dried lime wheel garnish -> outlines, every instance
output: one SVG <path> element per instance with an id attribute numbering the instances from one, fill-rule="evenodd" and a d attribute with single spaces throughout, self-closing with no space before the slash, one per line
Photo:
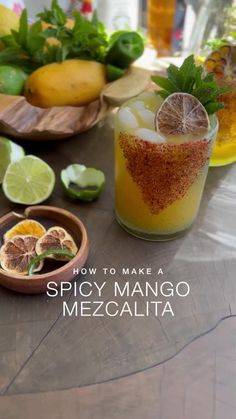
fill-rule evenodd
<path id="1" fill-rule="evenodd" d="M 206 59 L 204 63 L 204 68 L 207 73 L 213 73 L 217 81 L 222 80 L 225 82 L 235 81 L 236 77 L 236 45 L 227 44 L 220 47 L 212 52 Z"/>
<path id="2" fill-rule="evenodd" d="M 43 236 L 46 232 L 46 230 L 42 224 L 37 221 L 30 219 L 26 219 L 24 220 L 23 220 L 18 223 L 5 233 L 4 237 L 4 241 L 6 242 L 16 236 L 29 235 L 31 235 L 39 238 Z"/>
<path id="3" fill-rule="evenodd" d="M 9 240 L 1 247 L 0 252 L 0 261 L 2 269 L 15 274 L 26 275 L 28 271 L 28 267 L 31 261 L 37 256 L 36 251 L 36 244 L 39 238 L 31 235 L 26 235 L 24 236 L 16 236 Z M 37 272 L 41 270 L 43 266 L 42 260 L 39 264 L 34 267 L 34 272 Z"/>
<path id="4" fill-rule="evenodd" d="M 50 228 L 43 237 L 39 238 L 36 244 L 36 252 L 38 256 L 50 250 L 59 249 L 67 251 L 75 255 L 78 251 L 77 245 L 72 237 L 64 228 L 57 226 Z M 51 254 L 47 256 L 53 259 L 63 261 L 67 261 L 71 258 L 62 254 Z"/>

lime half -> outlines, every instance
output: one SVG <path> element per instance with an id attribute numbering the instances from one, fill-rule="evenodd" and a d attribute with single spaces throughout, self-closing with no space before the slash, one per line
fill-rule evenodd
<path id="1" fill-rule="evenodd" d="M 0 184 L 2 183 L 4 175 L 9 164 L 22 158 L 25 154 L 24 149 L 20 146 L 14 143 L 8 139 L 3 137 L 0 137 Z"/>
<path id="2" fill-rule="evenodd" d="M 54 188 L 55 182 L 55 175 L 52 169 L 47 163 L 35 156 L 30 155 L 22 158 L 22 159 L 10 164 L 7 169 L 3 181 L 3 190 L 5 195 L 11 202 L 28 205 L 32 205 L 40 203 L 46 200 L 51 194 Z"/>

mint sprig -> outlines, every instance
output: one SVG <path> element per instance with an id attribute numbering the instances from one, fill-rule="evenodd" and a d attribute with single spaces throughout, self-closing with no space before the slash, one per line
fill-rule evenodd
<path id="1" fill-rule="evenodd" d="M 224 107 L 224 103 L 218 101 L 218 97 L 223 94 L 230 91 L 231 87 L 219 87 L 215 82 L 213 74 L 203 75 L 203 67 L 196 65 L 193 54 L 185 59 L 182 65 L 178 67 L 172 64 L 167 68 L 167 77 L 157 76 L 159 75 L 152 76 L 152 81 L 154 82 L 163 89 L 156 93 L 165 99 L 172 93 L 181 92 L 188 93 L 194 96 L 202 103 L 209 115 L 218 111 Z"/>
<path id="2" fill-rule="evenodd" d="M 39 19 L 30 26 L 28 22 L 27 9 L 23 10 L 20 19 L 19 30 L 12 30 L 10 35 L 0 37 L 4 47 L 0 52 L 0 64 L 9 64 L 18 65 L 26 71 L 31 72 L 44 65 L 54 62 L 60 62 L 68 58 L 77 58 L 89 60 L 93 60 L 104 63 L 109 45 L 108 35 L 103 24 L 99 22 L 95 14 L 90 22 L 78 12 L 73 13 L 74 24 L 73 28 L 66 27 L 67 18 L 66 14 L 59 5 L 57 0 L 53 0 L 51 7 L 38 14 Z M 47 40 L 52 37 L 58 40 L 58 44 L 51 45 Z M 50 27 L 43 29 L 42 21 L 48 23 Z"/>

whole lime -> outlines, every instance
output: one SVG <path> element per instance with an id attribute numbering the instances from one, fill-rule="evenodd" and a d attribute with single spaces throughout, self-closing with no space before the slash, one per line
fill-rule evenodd
<path id="1" fill-rule="evenodd" d="M 9 95 L 20 95 L 22 92 L 24 85 L 27 76 L 23 70 L 17 67 L 8 65 L 0 65 L 0 93 L 1 93 Z"/>

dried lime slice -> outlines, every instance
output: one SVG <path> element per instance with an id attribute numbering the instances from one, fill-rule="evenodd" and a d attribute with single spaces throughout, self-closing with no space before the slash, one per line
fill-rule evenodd
<path id="1" fill-rule="evenodd" d="M 218 81 L 221 79 L 225 81 L 223 82 L 230 81 L 234 81 L 236 78 L 236 45 L 227 44 L 220 47 L 212 52 L 206 59 L 204 63 L 204 68 L 207 73 L 213 73 Z"/>
<path id="2" fill-rule="evenodd" d="M 23 148 L 17 144 L 4 137 L 0 137 L 0 184 L 1 184 L 7 168 L 9 164 L 20 159 L 24 157 L 25 153 Z"/>
<path id="3" fill-rule="evenodd" d="M 156 114 L 155 123 L 156 130 L 165 135 L 180 135 L 193 134 L 206 135 L 210 127 L 210 123 L 208 115 L 204 107 L 197 98 L 187 93 L 178 92 L 180 93 L 174 93 L 167 97 Z"/>
<path id="4" fill-rule="evenodd" d="M 103 172 L 94 168 L 87 168 L 86 166 L 78 164 L 74 164 L 69 166 L 61 172 L 61 180 L 67 195 L 74 199 L 78 199 L 82 201 L 92 201 L 98 197 L 101 193 L 103 189 L 105 182 L 105 176 Z"/>
<path id="5" fill-rule="evenodd" d="M 59 249 L 65 250 L 70 252 L 75 256 L 78 251 L 78 249 L 73 238 L 63 227 L 56 226 L 49 229 L 44 236 L 39 239 L 36 245 L 36 252 L 38 256 L 50 250 Z M 47 257 L 54 259 L 64 261 L 70 260 L 70 258 L 64 255 L 52 254 Z"/>
<path id="6" fill-rule="evenodd" d="M 2 269 L 9 272 L 17 274 L 23 275 L 27 274 L 29 263 L 34 259 L 36 255 L 36 251 L 35 249 L 38 238 L 34 236 L 30 235 L 24 236 L 16 236 L 11 239 L 5 244 L 1 247 L 0 252 L 0 261 Z M 40 262 L 35 268 L 34 271 L 37 272 L 41 270 L 44 262 Z"/>
<path id="7" fill-rule="evenodd" d="M 3 190 L 6 197 L 12 202 L 21 204 L 32 205 L 40 203 L 46 200 L 52 193 L 55 183 L 55 175 L 52 169 L 47 163 L 35 156 L 26 156 L 19 160 L 9 165 L 6 171 L 3 181 Z"/>
<path id="8" fill-rule="evenodd" d="M 35 220 L 30 219 L 26 219 L 21 221 L 15 225 L 9 230 L 5 233 L 4 238 L 5 242 L 18 235 L 18 236 L 31 235 L 39 238 L 43 236 L 46 232 L 46 230 L 42 224 Z"/>

